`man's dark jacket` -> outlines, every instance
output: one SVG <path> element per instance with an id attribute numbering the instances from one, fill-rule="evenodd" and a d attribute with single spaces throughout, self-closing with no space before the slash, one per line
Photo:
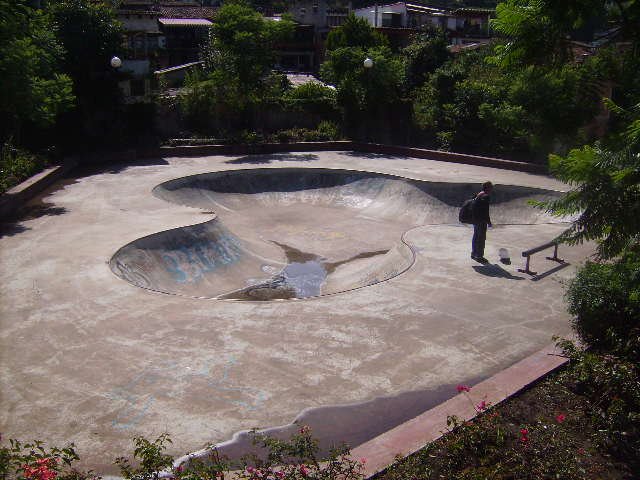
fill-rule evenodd
<path id="1" fill-rule="evenodd" d="M 472 208 L 473 219 L 473 223 L 483 223 L 492 224 L 489 214 L 490 196 L 485 194 L 478 197 L 474 200 Z"/>

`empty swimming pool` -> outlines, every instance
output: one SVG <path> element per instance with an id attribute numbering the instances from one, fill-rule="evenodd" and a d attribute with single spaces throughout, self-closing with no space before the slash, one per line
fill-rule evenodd
<path id="1" fill-rule="evenodd" d="M 264 168 L 235 170 L 201 174 L 174 179 L 156 186 L 152 193 L 165 201 L 200 209 L 213 216 L 208 221 L 161 232 L 135 240 L 119 249 L 109 262 L 115 274 L 136 286 L 164 293 L 203 298 L 253 300 L 304 298 L 345 292 L 386 281 L 410 269 L 415 259 L 414 252 L 403 236 L 410 228 L 421 225 L 457 224 L 458 206 L 477 191 L 477 184 L 422 181 L 383 173 L 336 169 L 289 168 Z M 498 185 L 494 193 L 492 217 L 495 224 L 531 224 L 551 221 L 544 213 L 529 206 L 526 201 L 554 198 L 557 192 L 524 186 Z"/>

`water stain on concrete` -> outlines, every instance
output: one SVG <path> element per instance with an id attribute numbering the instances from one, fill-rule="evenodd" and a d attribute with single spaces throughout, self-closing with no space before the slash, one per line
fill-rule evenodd
<path id="1" fill-rule="evenodd" d="M 334 262 L 328 262 L 325 258 L 315 254 L 303 251 L 286 244 L 272 241 L 282 249 L 286 256 L 287 264 L 279 274 L 266 281 L 220 297 L 224 299 L 268 301 L 278 299 L 307 298 L 322 295 L 321 289 L 328 275 L 332 273 L 340 266 L 359 259 L 364 259 L 386 254 L 389 250 L 381 250 L 360 253 L 345 260 Z"/>

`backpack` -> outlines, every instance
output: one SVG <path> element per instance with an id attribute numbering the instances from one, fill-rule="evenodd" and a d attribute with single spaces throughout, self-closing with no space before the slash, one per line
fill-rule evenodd
<path id="1" fill-rule="evenodd" d="M 473 205 L 475 197 L 465 201 L 462 205 L 459 211 L 459 221 L 462 223 L 473 224 Z"/>

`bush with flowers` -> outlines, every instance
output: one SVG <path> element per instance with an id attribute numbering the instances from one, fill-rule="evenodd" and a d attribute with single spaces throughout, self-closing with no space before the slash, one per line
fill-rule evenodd
<path id="1" fill-rule="evenodd" d="M 93 471 L 81 471 L 75 468 L 73 464 L 79 459 L 73 444 L 61 449 L 56 447 L 48 448 L 40 441 L 26 443 L 10 438 L 9 445 L 0 445 L 0 479 L 5 480 L 11 479 L 20 480 L 94 480 L 98 478 Z"/>
<path id="2" fill-rule="evenodd" d="M 568 380 L 571 369 L 547 379 L 496 407 L 474 396 L 473 388 L 463 385 L 457 386 L 458 393 L 467 396 L 478 414 L 471 421 L 452 416 L 447 417 L 447 429 L 442 437 L 413 455 L 400 460 L 376 477 L 381 480 L 434 479 L 564 479 L 569 480 L 600 479 L 633 479 L 634 466 L 627 457 L 621 462 L 603 441 L 603 434 L 592 415 L 591 400 L 572 391 Z"/>
<path id="3" fill-rule="evenodd" d="M 205 457 L 192 458 L 187 462 L 174 467 L 172 457 L 165 453 L 171 438 L 166 433 L 151 441 L 142 437 L 134 438 L 134 451 L 132 458 L 118 457 L 115 462 L 124 478 L 130 480 L 156 480 L 163 478 L 178 480 L 221 480 L 227 478 L 251 480 L 361 480 L 365 460 L 350 459 L 348 447 L 344 446 L 331 450 L 328 456 L 320 457 L 317 440 L 313 438 L 309 427 L 303 426 L 288 440 L 280 440 L 253 432 L 254 443 L 260 446 L 265 453 L 259 456 L 255 455 L 233 463 L 224 458 L 212 447 Z M 62 449 L 54 448 L 47 449 L 41 442 L 23 443 L 10 439 L 10 445 L 0 448 L 0 480 L 96 480 L 100 478 L 90 471 L 86 472 L 75 469 L 72 464 L 79 459 L 72 445 Z"/>

